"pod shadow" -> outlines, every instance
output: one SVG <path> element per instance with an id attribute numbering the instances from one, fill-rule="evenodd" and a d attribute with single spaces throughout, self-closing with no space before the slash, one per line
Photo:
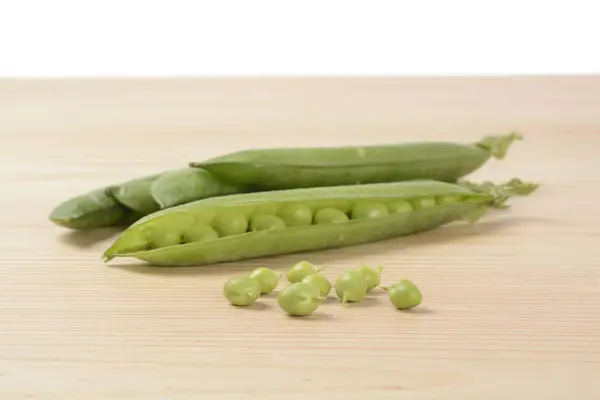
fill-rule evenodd
<path id="1" fill-rule="evenodd" d="M 89 248 L 95 246 L 104 241 L 116 238 L 123 230 L 123 228 L 118 227 L 109 227 L 105 228 L 99 228 L 91 230 L 69 231 L 63 233 L 59 235 L 59 240 L 66 245 L 79 248 Z"/>

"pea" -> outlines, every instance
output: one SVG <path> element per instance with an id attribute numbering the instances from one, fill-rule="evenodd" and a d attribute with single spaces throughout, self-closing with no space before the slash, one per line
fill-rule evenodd
<path id="1" fill-rule="evenodd" d="M 325 208 L 318 211 L 315 215 L 315 224 L 319 225 L 324 224 L 328 224 L 341 223 L 349 221 L 348 216 L 342 211 L 338 209 L 330 208 Z"/>
<path id="2" fill-rule="evenodd" d="M 208 226 L 204 225 L 197 224 L 187 229 L 184 235 L 184 240 L 186 243 L 201 242 L 218 239 L 218 233 L 212 228 Z"/>
<path id="3" fill-rule="evenodd" d="M 221 237 L 234 235 L 241 234 L 246 232 L 248 228 L 248 222 L 246 216 L 242 212 L 234 210 L 228 210 L 228 212 L 220 215 L 215 219 L 214 223 L 214 227 Z"/>
<path id="4" fill-rule="evenodd" d="M 336 294 L 341 301 L 344 306 L 348 302 L 357 302 L 362 300 L 366 297 L 368 285 L 366 280 L 362 274 L 354 270 L 346 271 L 336 279 L 335 286 Z"/>
<path id="5" fill-rule="evenodd" d="M 305 277 L 310 275 L 315 274 L 323 270 L 323 267 L 318 267 L 307 261 L 300 261 L 290 268 L 287 272 L 287 278 L 290 283 L 294 283 L 302 281 Z"/>
<path id="6" fill-rule="evenodd" d="M 407 279 L 402 279 L 395 282 L 387 288 L 386 288 L 390 302 L 398 309 L 403 310 L 407 310 L 419 305 L 422 301 L 422 293 L 414 283 Z"/>
<path id="7" fill-rule="evenodd" d="M 232 278 L 226 281 L 223 288 L 223 293 L 225 297 L 232 305 L 239 306 L 247 306 L 252 304 L 257 300 L 260 295 L 261 289 L 259 284 L 256 280 L 246 276 Z"/>
<path id="8" fill-rule="evenodd" d="M 413 202 L 415 210 L 417 210 L 430 209 L 435 207 L 436 206 L 436 202 L 435 198 L 431 197 L 424 197 L 422 198 L 417 199 Z"/>
<path id="9" fill-rule="evenodd" d="M 152 232 L 151 238 L 153 246 L 158 248 L 177 245 L 181 243 L 182 236 L 180 231 L 174 230 L 162 230 L 160 231 L 156 231 Z"/>
<path id="10" fill-rule="evenodd" d="M 352 207 L 351 214 L 351 219 L 371 219 L 384 217 L 389 214 L 387 207 L 383 203 L 375 202 L 364 202 L 362 203 L 357 203 Z"/>
<path id="11" fill-rule="evenodd" d="M 383 267 L 378 267 L 374 268 L 369 266 L 360 266 L 355 269 L 358 273 L 362 274 L 365 279 L 367 283 L 367 292 L 371 291 L 380 285 L 380 280 L 381 272 L 383 271 Z"/>
<path id="12" fill-rule="evenodd" d="M 328 279 L 322 275 L 318 274 L 313 274 L 307 276 L 303 278 L 302 282 L 310 284 L 316 287 L 319 291 L 321 296 L 324 297 L 328 296 L 331 290 L 331 285 Z"/>
<path id="13" fill-rule="evenodd" d="M 447 196 L 442 196 L 437 199 L 437 203 L 441 205 L 455 204 L 461 201 L 462 200 L 462 196 L 458 195 L 445 195 Z"/>
<path id="14" fill-rule="evenodd" d="M 266 267 L 260 267 L 253 270 L 249 275 L 250 278 L 255 279 L 259 283 L 260 287 L 260 294 L 264 295 L 273 292 L 276 288 L 279 282 L 281 275 L 275 271 L 272 270 Z"/>
<path id="15" fill-rule="evenodd" d="M 393 202 L 391 202 L 388 206 L 389 212 L 393 214 L 398 213 L 408 213 L 413 211 L 414 209 L 412 205 L 409 201 L 405 200 L 397 200 Z"/>
<path id="16" fill-rule="evenodd" d="M 313 217 L 311 209 L 307 205 L 301 204 L 284 204 L 280 209 L 278 213 L 279 218 L 280 218 L 284 221 L 285 225 L 292 227 L 301 226 L 306 226 L 311 225 Z"/>
<path id="17" fill-rule="evenodd" d="M 294 316 L 306 316 L 312 314 L 318 307 L 321 301 L 321 297 L 318 289 L 313 285 L 302 282 L 295 282 L 282 289 L 278 296 L 278 304 L 283 311 L 289 315 Z"/>
<path id="18" fill-rule="evenodd" d="M 258 215 L 251 219 L 251 230 L 254 231 L 270 230 L 285 229 L 285 223 L 280 219 L 272 215 Z"/>

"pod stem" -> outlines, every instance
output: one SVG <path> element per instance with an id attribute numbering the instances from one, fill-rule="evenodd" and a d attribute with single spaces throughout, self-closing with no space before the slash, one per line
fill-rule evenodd
<path id="1" fill-rule="evenodd" d="M 381 285 L 378 287 L 387 292 L 389 288 L 389 286 L 381 286 Z"/>
<path id="2" fill-rule="evenodd" d="M 515 141 L 523 140 L 523 135 L 517 132 L 513 132 L 505 135 L 491 136 L 487 136 L 482 139 L 476 143 L 477 146 L 482 148 L 490 152 L 491 156 L 499 160 L 504 159 L 508 150 Z"/>
<path id="3" fill-rule="evenodd" d="M 506 203 L 509 198 L 516 196 L 525 196 L 530 194 L 539 188 L 540 184 L 531 182 L 524 182 L 518 178 L 513 178 L 506 182 L 499 184 L 495 184 L 489 181 L 485 181 L 481 183 L 476 183 L 465 180 L 459 180 L 458 184 L 474 192 L 487 194 L 493 197 L 490 207 L 498 209 L 505 209 L 509 207 Z M 478 210 L 478 213 L 484 214 L 484 211 Z"/>

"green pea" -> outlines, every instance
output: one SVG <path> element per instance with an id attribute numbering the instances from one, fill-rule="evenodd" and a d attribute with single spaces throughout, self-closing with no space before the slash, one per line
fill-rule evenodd
<path id="1" fill-rule="evenodd" d="M 323 267 L 318 267 L 307 261 L 300 261 L 290 268 L 287 272 L 287 278 L 290 283 L 294 283 L 302 281 L 305 277 L 310 275 L 315 274 L 323 270 Z"/>
<path id="2" fill-rule="evenodd" d="M 255 231 L 271 230 L 284 229 L 286 224 L 280 219 L 272 215 L 258 215 L 253 217 L 250 224 L 250 230 Z"/>
<path id="3" fill-rule="evenodd" d="M 357 302 L 362 300 L 366 297 L 368 286 L 365 277 L 360 273 L 354 270 L 350 270 L 345 272 L 336 279 L 335 286 L 336 294 L 341 301 L 342 305 L 346 305 L 347 302 Z"/>
<path id="4" fill-rule="evenodd" d="M 280 280 L 281 275 L 275 271 L 272 270 L 266 267 L 260 267 L 253 270 L 249 275 L 250 278 L 255 279 L 259 283 L 260 287 L 260 294 L 264 295 L 273 292 L 276 288 Z"/>
<path id="5" fill-rule="evenodd" d="M 361 266 L 354 269 L 358 272 L 363 275 L 367 283 L 367 292 L 371 291 L 380 285 L 380 277 L 384 267 L 378 267 L 374 268 L 369 266 Z"/>
<path id="6" fill-rule="evenodd" d="M 226 214 L 224 213 L 218 216 L 214 221 L 213 226 L 218 233 L 221 237 L 241 234 L 246 232 L 248 228 L 248 221 L 246 217 L 242 212 L 234 210 L 229 210 Z"/>
<path id="7" fill-rule="evenodd" d="M 396 200 L 396 201 L 389 203 L 388 206 L 389 211 L 391 214 L 402 213 L 408 213 L 413 211 L 414 209 L 412 205 L 409 201 L 405 200 Z"/>
<path id="8" fill-rule="evenodd" d="M 435 198 L 431 197 L 425 197 L 414 200 L 414 207 L 416 210 L 429 209 L 433 208 L 436 206 L 436 202 Z"/>
<path id="9" fill-rule="evenodd" d="M 357 203 L 352 207 L 351 214 L 351 219 L 371 219 L 384 217 L 389 214 L 387 207 L 383 203 L 375 202 L 363 202 L 361 203 Z"/>
<path id="10" fill-rule="evenodd" d="M 458 203 L 462 200 L 462 196 L 458 195 L 445 195 L 447 196 L 442 196 L 437 199 L 437 203 L 441 205 L 454 204 Z"/>
<path id="11" fill-rule="evenodd" d="M 318 211 L 315 215 L 315 222 L 317 225 L 326 224 L 341 223 L 349 221 L 348 216 L 342 211 L 338 209 L 330 208 L 325 208 Z"/>
<path id="12" fill-rule="evenodd" d="M 321 296 L 324 297 L 328 296 L 331 290 L 331 285 L 328 279 L 322 275 L 318 274 L 313 274 L 307 276 L 303 278 L 302 282 L 310 284 L 316 287 L 319 291 Z"/>
<path id="13" fill-rule="evenodd" d="M 201 242 L 218 239 L 218 233 L 213 229 L 209 226 L 197 224 L 192 226 L 185 231 L 184 236 L 184 240 L 186 243 Z"/>
<path id="14" fill-rule="evenodd" d="M 295 282 L 282 289 L 278 296 L 278 304 L 283 311 L 289 315 L 294 316 L 306 316 L 312 314 L 317 309 L 321 302 L 321 297 L 319 291 L 316 286 L 302 282 Z"/>
<path id="15" fill-rule="evenodd" d="M 395 282 L 387 288 L 386 288 L 390 302 L 398 309 L 403 310 L 407 310 L 419 305 L 422 301 L 422 294 L 418 287 L 414 283 L 407 279 L 402 279 Z"/>
<path id="16" fill-rule="evenodd" d="M 284 204 L 280 209 L 278 213 L 279 218 L 283 220 L 286 226 L 294 227 L 299 226 L 306 226 L 311 225 L 313 217 L 311 209 L 307 205 L 301 204 Z"/>
<path id="17" fill-rule="evenodd" d="M 223 293 L 225 297 L 232 305 L 239 306 L 247 306 L 252 304 L 257 300 L 260 295 L 261 289 L 259 284 L 256 280 L 246 276 L 232 278 L 226 281 L 223 288 Z"/>
<path id="18" fill-rule="evenodd" d="M 180 244 L 182 240 L 182 234 L 177 230 L 170 230 L 166 229 L 168 230 L 154 231 L 152 234 L 151 239 L 153 247 L 160 248 L 170 246 L 174 246 Z"/>

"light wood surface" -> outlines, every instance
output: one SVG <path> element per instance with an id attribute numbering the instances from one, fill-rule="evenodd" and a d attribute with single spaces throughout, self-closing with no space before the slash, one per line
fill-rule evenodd
<path id="1" fill-rule="evenodd" d="M 585 77 L 437 79 L 108 80 L 0 81 L 1 182 L 0 259 L 0 399 L 8 399 L 371 399 L 600 399 L 600 390 L 600 114 L 600 78 Z M 225 152 L 251 147 L 377 143 L 418 140 L 474 141 L 487 134 L 503 133 L 514 129 L 522 132 L 527 138 L 514 146 L 505 161 L 492 161 L 471 177 L 501 181 L 516 176 L 544 184 L 534 196 L 514 200 L 512 209 L 489 216 L 473 228 L 457 225 L 414 236 L 350 248 L 205 267 L 174 269 L 104 265 L 99 257 L 117 233 L 110 230 L 78 235 L 52 225 L 46 218 L 53 207 L 65 198 L 110 183 L 173 168 Z M 292 319 L 281 314 L 274 297 L 263 298 L 251 309 L 233 309 L 220 296 L 224 279 L 263 264 L 282 271 L 302 257 L 329 266 L 326 275 L 333 278 L 346 268 L 363 263 L 384 265 L 384 283 L 404 276 L 413 279 L 424 291 L 424 305 L 412 313 L 395 312 L 381 291 L 346 309 L 330 300 L 312 318 Z"/>

